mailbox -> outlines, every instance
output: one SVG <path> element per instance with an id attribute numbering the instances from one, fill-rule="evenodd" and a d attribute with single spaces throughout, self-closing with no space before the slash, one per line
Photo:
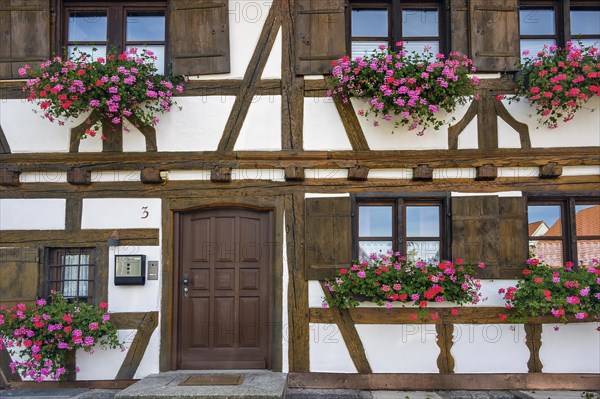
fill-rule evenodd
<path id="1" fill-rule="evenodd" d="M 145 255 L 115 255 L 115 268 L 114 285 L 145 285 L 145 264 L 146 260 Z"/>

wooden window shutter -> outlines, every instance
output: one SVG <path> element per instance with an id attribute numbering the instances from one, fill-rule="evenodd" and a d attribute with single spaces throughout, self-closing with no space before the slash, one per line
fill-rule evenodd
<path id="1" fill-rule="evenodd" d="M 298 75 L 323 74 L 331 73 L 331 62 L 340 58 L 345 54 L 345 36 L 346 32 L 345 25 L 345 0 L 297 0 L 296 7 L 295 47 L 296 57 L 296 71 Z"/>
<path id="2" fill-rule="evenodd" d="M 450 0 L 450 23 L 451 31 L 450 44 L 451 42 L 450 50 L 459 52 L 462 54 L 469 55 L 469 20 L 468 16 L 469 10 L 469 4 L 468 0 Z"/>
<path id="3" fill-rule="evenodd" d="M 525 261 L 529 258 L 528 235 L 527 202 L 525 197 L 521 197 L 507 198 L 500 198 L 499 209 L 499 258 L 498 262 L 499 270 L 499 277 L 510 279 L 520 276 L 521 272 L 525 265 Z"/>
<path id="4" fill-rule="evenodd" d="M 51 0 L 1 0 L 0 8 L 0 79 L 22 79 L 18 73 L 18 69 L 26 64 L 37 65 L 50 57 L 50 39 L 51 35 L 50 28 L 50 6 Z"/>
<path id="5" fill-rule="evenodd" d="M 305 253 L 306 277 L 310 280 L 316 280 L 334 276 L 338 269 L 351 264 L 352 258 L 351 201 L 349 197 L 334 197 L 332 198 L 306 198 L 305 203 Z"/>
<path id="6" fill-rule="evenodd" d="M 170 0 L 170 32 L 169 43 L 173 74 L 184 75 L 192 75 L 226 73 L 230 72 L 229 23 L 228 0 Z"/>
<path id="7" fill-rule="evenodd" d="M 499 223 L 498 219 L 499 209 L 499 198 L 495 196 L 470 196 L 468 197 L 452 197 L 452 254 L 454 258 L 461 258 L 466 262 L 485 262 L 486 268 L 479 271 L 478 277 L 485 278 L 493 278 L 498 270 L 498 239 Z"/>
<path id="8" fill-rule="evenodd" d="M 517 69 L 516 64 L 520 58 L 519 25 L 519 15 L 518 0 L 469 0 L 470 54 L 478 71 L 513 71 Z"/>
<path id="9" fill-rule="evenodd" d="M 0 284 L 1 300 L 3 304 L 12 305 L 19 303 L 33 304 L 38 295 L 39 267 L 39 253 L 37 248 L 29 247 L 5 247 L 0 249 Z"/>

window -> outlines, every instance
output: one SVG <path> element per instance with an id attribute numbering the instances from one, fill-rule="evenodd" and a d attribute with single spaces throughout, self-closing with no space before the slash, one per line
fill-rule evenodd
<path id="1" fill-rule="evenodd" d="M 159 73 L 164 73 L 165 59 L 165 1 L 127 2 L 98 2 L 66 1 L 64 13 L 63 41 L 69 54 L 73 52 L 76 47 L 80 51 L 92 54 L 94 58 L 104 57 L 108 51 L 119 53 L 134 47 L 152 50 L 157 57 L 156 64 Z M 92 52 L 93 47 L 98 50 Z"/>
<path id="2" fill-rule="evenodd" d="M 96 250 L 93 248 L 52 248 L 46 250 L 45 283 L 44 289 L 46 297 L 52 291 L 61 292 L 65 298 L 78 300 L 90 303 L 94 295 L 94 271 L 96 256 Z"/>
<path id="3" fill-rule="evenodd" d="M 544 260 L 548 265 L 558 267 L 569 261 L 583 265 L 587 265 L 600 255 L 600 199 L 594 198 L 590 199 L 580 198 L 554 199 L 530 199 L 528 201 L 528 224 L 530 252 L 534 255 Z"/>
<path id="4" fill-rule="evenodd" d="M 347 19 L 347 29 L 350 38 L 346 51 L 354 57 L 363 56 L 370 53 L 383 43 L 394 50 L 396 42 L 403 41 L 407 50 L 412 51 L 422 52 L 425 46 L 429 46 L 433 52 L 444 52 L 444 46 L 442 42 L 444 28 L 443 21 L 443 9 L 440 1 L 426 1 L 416 2 L 387 0 L 389 1 L 351 1 L 349 9 L 349 15 Z"/>
<path id="5" fill-rule="evenodd" d="M 547 45 L 555 45 L 564 46 L 567 40 L 578 40 L 587 46 L 594 44 L 598 45 L 600 41 L 600 2 L 594 1 L 571 1 L 566 5 L 570 12 L 565 12 L 565 2 L 559 1 L 520 1 L 520 43 L 521 51 L 530 51 L 528 57 L 533 57 Z M 565 26 L 570 26 L 570 31 L 565 30 Z"/>
<path id="6" fill-rule="evenodd" d="M 363 259 L 374 253 L 384 253 L 389 250 L 398 251 L 410 257 L 427 261 L 439 260 L 447 255 L 445 232 L 446 220 L 445 203 L 443 199 L 417 198 L 386 198 L 382 199 L 356 198 L 356 212 L 358 216 L 355 220 L 355 253 L 359 259 Z"/>

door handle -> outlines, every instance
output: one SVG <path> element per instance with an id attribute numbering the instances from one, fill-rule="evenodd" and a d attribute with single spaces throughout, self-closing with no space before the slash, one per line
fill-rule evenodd
<path id="1" fill-rule="evenodd" d="M 189 297 L 189 289 L 188 284 L 189 286 L 189 281 L 188 274 L 186 273 L 184 274 L 183 283 L 183 295 L 185 298 Z"/>

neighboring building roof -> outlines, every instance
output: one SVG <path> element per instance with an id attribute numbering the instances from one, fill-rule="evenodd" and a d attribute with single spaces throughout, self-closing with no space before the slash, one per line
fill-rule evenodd
<path id="1" fill-rule="evenodd" d="M 594 235 L 600 234 L 600 204 L 580 211 L 576 215 L 576 231 L 577 236 Z M 561 221 L 557 220 L 544 235 L 547 236 L 560 236 L 562 229 Z"/>
<path id="2" fill-rule="evenodd" d="M 528 226 L 528 235 L 531 237 L 536 236 L 543 235 L 548 229 L 547 225 L 542 221 L 535 221 L 537 222 L 529 223 Z"/>

